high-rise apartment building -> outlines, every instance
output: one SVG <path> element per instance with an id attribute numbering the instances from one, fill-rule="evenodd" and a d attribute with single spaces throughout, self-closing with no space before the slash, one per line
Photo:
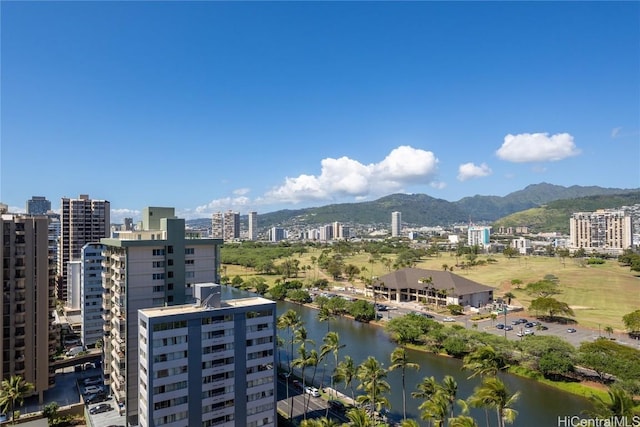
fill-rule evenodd
<path id="1" fill-rule="evenodd" d="M 469 226 L 467 233 L 468 237 L 467 242 L 468 246 L 478 246 L 482 248 L 489 246 L 490 242 L 490 233 L 492 227 L 488 226 Z"/>
<path id="2" fill-rule="evenodd" d="M 212 214 L 212 232 L 211 236 L 215 239 L 224 239 L 224 230 L 223 226 L 224 222 L 223 213 L 221 212 L 217 212 Z"/>
<path id="3" fill-rule="evenodd" d="M 101 243 L 105 245 L 103 267 L 103 314 L 105 338 L 104 349 L 105 356 L 104 367 L 105 381 L 118 402 L 124 405 L 128 422 L 136 426 L 138 415 L 138 310 L 149 308 L 186 304 L 192 300 L 194 283 L 219 282 L 219 248 L 222 243 L 220 239 L 202 239 L 198 234 L 185 229 L 185 220 L 174 217 L 173 208 L 148 207 L 143 210 L 143 229 L 129 232 L 120 232 L 118 239 L 102 239 Z"/>
<path id="4" fill-rule="evenodd" d="M 33 197 L 26 202 L 26 210 L 27 214 L 32 215 L 46 215 L 51 209 L 51 202 L 42 196 L 31 196 Z"/>
<path id="5" fill-rule="evenodd" d="M 139 426 L 146 427 L 165 425 L 186 426 L 241 426 L 252 427 L 276 425 L 276 378 L 274 369 L 276 349 L 276 303 L 259 297 L 221 301 L 219 285 L 208 284 L 203 286 L 196 285 L 197 304 L 139 310 L 139 411 Z"/>
<path id="6" fill-rule="evenodd" d="M 103 200 L 91 200 L 88 195 L 80 195 L 78 199 L 62 198 L 61 203 L 61 231 L 58 249 L 58 272 L 57 295 L 59 299 L 66 301 L 67 283 L 67 262 L 80 260 L 82 248 L 87 243 L 97 242 L 102 238 L 108 237 L 110 232 L 110 202 Z"/>
<path id="7" fill-rule="evenodd" d="M 248 213 L 248 239 L 252 241 L 253 241 L 257 240 L 258 234 L 258 217 L 257 212 L 253 211 Z"/>
<path id="8" fill-rule="evenodd" d="M 223 237 L 225 241 L 231 241 L 240 238 L 240 213 L 236 212 L 230 210 L 224 213 L 223 227 L 224 227 Z"/>
<path id="9" fill-rule="evenodd" d="M 269 241 L 274 242 L 278 242 L 285 239 L 286 237 L 286 233 L 284 228 L 278 227 L 272 227 L 269 231 Z"/>
<path id="10" fill-rule="evenodd" d="M 98 341 L 104 337 L 104 331 L 103 327 L 104 323 L 102 316 L 102 295 L 103 291 L 102 280 L 102 273 L 103 251 L 105 246 L 99 243 L 88 243 L 82 248 L 81 265 L 81 305 L 80 305 L 82 324 L 81 335 L 82 343 L 87 347 L 94 347 Z"/>
<path id="11" fill-rule="evenodd" d="M 391 222 L 391 233 L 392 237 L 400 237 L 401 235 L 402 225 L 401 212 L 397 211 L 393 212 L 392 211 Z"/>
<path id="12" fill-rule="evenodd" d="M 0 340 L 1 346 L 0 357 L 1 381 L 15 375 L 21 376 L 25 381 L 33 384 L 41 403 L 45 391 L 55 384 L 55 373 L 50 371 L 50 358 L 55 354 L 57 334 L 52 322 L 52 315 L 55 309 L 55 268 L 49 255 L 49 245 L 48 218 L 44 216 L 31 216 L 6 213 L 0 216 L 0 259 L 2 259 L 3 288 L 0 307 L 0 320 L 2 324 L 0 331 Z"/>
<path id="13" fill-rule="evenodd" d="M 619 255 L 626 249 L 632 247 L 633 241 L 633 233 L 632 218 L 623 210 L 598 210 L 594 212 L 580 212 L 574 213 L 570 219 L 570 241 L 569 248 L 573 251 L 582 248 L 589 253 L 593 251 L 615 255 Z"/>

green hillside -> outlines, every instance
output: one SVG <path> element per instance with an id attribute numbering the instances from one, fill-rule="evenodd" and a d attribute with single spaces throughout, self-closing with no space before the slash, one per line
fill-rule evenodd
<path id="1" fill-rule="evenodd" d="M 613 195 L 600 195 L 564 200 L 557 200 L 549 203 L 541 207 L 529 209 L 509 215 L 496 221 L 493 225 L 495 229 L 502 226 L 506 227 L 525 226 L 529 227 L 532 232 L 545 232 L 556 231 L 567 234 L 569 233 L 569 219 L 574 212 L 587 211 L 594 211 L 600 209 L 609 209 L 632 205 L 636 204 L 640 204 L 640 190 L 632 193 Z"/>

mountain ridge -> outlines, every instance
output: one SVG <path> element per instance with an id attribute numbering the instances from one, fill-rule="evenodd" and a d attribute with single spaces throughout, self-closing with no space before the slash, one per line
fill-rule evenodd
<path id="1" fill-rule="evenodd" d="M 455 202 L 451 202 L 424 194 L 391 194 L 372 201 L 332 204 L 318 207 L 304 208 L 295 210 L 286 209 L 258 215 L 260 229 L 276 226 L 315 225 L 326 224 L 337 221 L 346 224 L 390 224 L 392 211 L 402 212 L 402 223 L 409 225 L 420 225 L 425 226 L 446 225 L 473 222 L 478 223 L 491 223 L 509 215 L 559 200 L 572 199 L 594 196 L 631 195 L 630 200 L 640 204 L 640 188 L 634 189 L 608 188 L 593 186 L 575 186 L 566 187 L 543 182 L 539 184 L 533 184 L 504 196 L 478 195 L 465 197 Z M 205 218 L 186 221 L 193 225 L 211 220 Z M 246 225 L 246 215 L 242 215 L 240 221 Z"/>

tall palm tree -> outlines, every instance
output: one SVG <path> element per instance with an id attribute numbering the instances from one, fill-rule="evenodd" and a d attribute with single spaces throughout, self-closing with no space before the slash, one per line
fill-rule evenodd
<path id="1" fill-rule="evenodd" d="M 487 377 L 482 381 L 481 385 L 475 388 L 473 395 L 468 399 L 471 406 L 481 407 L 491 409 L 495 409 L 498 421 L 498 427 L 504 427 L 506 423 L 512 424 L 517 415 L 517 411 L 512 407 L 519 398 L 520 392 L 511 394 L 504 383 L 498 377 Z"/>
<path id="2" fill-rule="evenodd" d="M 408 420 L 404 420 L 400 423 L 400 427 L 419 427 L 419 425 L 417 421 L 412 419 L 406 419 Z"/>
<path id="3" fill-rule="evenodd" d="M 293 339 L 293 343 L 301 344 L 305 344 L 308 343 L 312 345 L 316 344 L 315 343 L 312 339 L 308 338 L 308 333 L 305 327 L 301 326 L 295 330 L 294 333 Z"/>
<path id="4" fill-rule="evenodd" d="M 509 291 L 503 295 L 504 296 L 502 297 L 507 299 L 507 304 L 510 305 L 512 300 L 512 299 L 516 298 L 516 295 Z"/>
<path id="5" fill-rule="evenodd" d="M 622 389 L 617 387 L 611 387 L 608 391 L 608 396 L 609 400 L 593 394 L 589 399 L 593 404 L 594 409 L 588 414 L 596 418 L 607 419 L 613 417 L 622 417 L 626 416 L 630 419 L 634 415 L 633 410 L 635 403 L 632 397 L 629 393 Z"/>
<path id="6" fill-rule="evenodd" d="M 353 385 L 353 381 L 357 376 L 357 367 L 354 361 L 351 357 L 347 355 L 342 362 L 339 363 L 335 374 L 335 381 L 342 382 L 345 384 L 345 387 L 349 387 L 351 390 L 352 400 L 355 401 L 355 393 Z"/>
<path id="7" fill-rule="evenodd" d="M 277 325 L 278 329 L 286 329 L 289 335 L 289 339 L 291 347 L 288 359 L 288 368 L 290 374 L 291 372 L 291 360 L 293 356 L 294 332 L 298 327 L 302 326 L 303 323 L 299 314 L 293 309 L 289 309 L 289 310 L 280 316 L 277 320 Z"/>
<path id="8" fill-rule="evenodd" d="M 364 390 L 365 394 L 357 397 L 357 402 L 361 404 L 371 404 L 374 414 L 374 421 L 376 421 L 376 413 L 380 411 L 383 406 L 389 406 L 388 399 L 382 395 L 390 390 L 390 385 L 385 380 L 387 372 L 375 357 L 370 356 L 358 366 L 357 375 L 360 382 L 358 389 Z"/>
<path id="9" fill-rule="evenodd" d="M 499 371 L 508 367 L 504 357 L 500 354 L 490 345 L 486 345 L 478 348 L 474 351 L 466 355 L 463 359 L 463 369 L 474 371 L 469 378 L 472 378 L 476 376 L 495 376 Z"/>
<path id="10" fill-rule="evenodd" d="M 309 352 L 309 353 L 305 363 L 307 367 L 313 367 L 313 371 L 311 380 L 310 384 L 313 386 L 314 385 L 317 368 L 321 360 L 322 360 L 317 351 L 314 349 Z M 305 411 L 305 416 L 310 404 L 311 394 L 307 394 L 306 398 Z M 304 401 L 304 396 L 303 399 Z"/>
<path id="11" fill-rule="evenodd" d="M 321 322 L 327 321 L 327 333 L 331 332 L 330 331 L 330 321 L 335 317 L 331 312 L 331 310 L 327 307 L 321 307 L 318 312 L 317 317 L 318 321 Z"/>
<path id="12" fill-rule="evenodd" d="M 444 396 L 448 402 L 449 412 L 449 417 L 453 418 L 454 414 L 454 408 L 456 400 L 458 388 L 458 384 L 454 377 L 447 375 L 443 378 L 441 389 Z"/>
<path id="13" fill-rule="evenodd" d="M 406 390 L 405 377 L 406 369 L 412 369 L 419 370 L 419 364 L 409 362 L 408 356 L 406 350 L 402 347 L 397 347 L 392 353 L 390 357 L 391 359 L 391 365 L 389 368 L 390 372 L 396 369 L 401 369 L 402 381 L 403 414 L 403 420 L 406 420 Z"/>
<path id="14" fill-rule="evenodd" d="M 24 403 L 24 399 L 34 388 L 33 384 L 24 381 L 24 379 L 20 376 L 11 376 L 11 377 L 2 381 L 0 385 L 0 408 L 2 408 L 4 412 L 9 412 L 12 421 L 15 421 L 14 418 L 16 403 L 20 406 Z"/>
<path id="15" fill-rule="evenodd" d="M 321 346 L 320 353 L 322 359 L 330 353 L 333 353 L 334 359 L 334 366 L 331 377 L 331 389 L 334 393 L 334 383 L 333 385 L 334 375 L 338 366 L 338 362 L 339 350 L 345 347 L 345 344 L 340 344 L 340 340 L 338 332 L 328 332 L 323 339 L 323 345 Z"/>

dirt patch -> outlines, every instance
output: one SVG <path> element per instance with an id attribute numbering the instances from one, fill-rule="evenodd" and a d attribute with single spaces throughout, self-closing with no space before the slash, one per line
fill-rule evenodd
<path id="1" fill-rule="evenodd" d="M 608 391 L 609 387 L 606 385 L 602 383 L 594 381 L 584 380 L 580 383 L 589 388 L 590 388 L 602 391 Z"/>

